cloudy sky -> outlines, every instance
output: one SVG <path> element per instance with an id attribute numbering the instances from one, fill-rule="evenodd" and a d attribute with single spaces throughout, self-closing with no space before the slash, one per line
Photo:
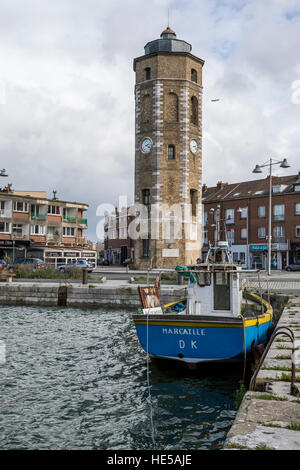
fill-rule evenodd
<path id="1" fill-rule="evenodd" d="M 294 175 L 300 168 L 300 0 L 50 0 L 2 0 L 0 4 L 0 168 L 5 168 L 10 176 L 1 181 L 2 185 L 11 182 L 14 189 L 46 190 L 49 198 L 55 189 L 60 199 L 84 202 L 90 204 L 88 237 L 96 241 L 97 206 L 102 203 L 117 204 L 119 195 L 127 195 L 129 204 L 133 202 L 134 146 L 134 85 L 133 58 L 143 55 L 146 42 L 157 38 L 167 25 L 168 7 L 170 11 L 170 25 L 178 37 L 192 43 L 192 53 L 204 59 L 203 150 L 203 182 L 211 186 L 220 180 L 231 183 L 256 178 L 251 172 L 256 163 L 262 163 L 271 158 L 287 157 L 292 167 L 284 171 Z"/>

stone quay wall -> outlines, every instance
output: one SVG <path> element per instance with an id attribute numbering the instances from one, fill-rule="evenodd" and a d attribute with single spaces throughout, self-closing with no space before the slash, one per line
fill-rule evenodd
<path id="1" fill-rule="evenodd" d="M 131 306 L 140 307 L 140 301 L 137 286 L 111 287 L 95 287 L 67 285 L 48 286 L 35 284 L 11 284 L 0 285 L 0 305 L 29 305 L 79 307 L 98 307 L 104 305 L 110 305 Z M 169 287 L 161 288 L 161 295 L 162 303 L 166 303 L 175 301 L 186 296 L 186 287 L 180 287 Z"/>

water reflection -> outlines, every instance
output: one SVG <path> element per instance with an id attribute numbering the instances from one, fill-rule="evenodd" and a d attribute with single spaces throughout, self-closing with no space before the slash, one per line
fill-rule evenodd
<path id="1" fill-rule="evenodd" d="M 0 340 L 5 340 L 7 352 L 7 362 L 1 365 L 1 393 L 0 412 L 3 420 L 0 426 L 0 449 L 152 449 L 153 444 L 148 395 L 146 354 L 140 349 L 129 309 L 76 309 L 17 307 L 2 307 L 0 311 L 1 319 Z M 232 366 L 205 366 L 192 373 L 179 364 L 168 361 L 151 360 L 149 365 L 150 369 L 151 398 L 155 443 L 158 449 L 220 449 L 236 414 L 234 399 L 243 371 L 242 365 Z"/>

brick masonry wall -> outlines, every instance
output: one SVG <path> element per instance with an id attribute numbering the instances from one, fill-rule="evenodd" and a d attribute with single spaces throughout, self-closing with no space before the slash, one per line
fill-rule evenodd
<path id="1" fill-rule="evenodd" d="M 135 266 L 141 270 L 149 267 L 151 258 L 153 267 L 159 267 L 172 268 L 178 264 L 194 261 L 201 255 L 202 219 L 201 214 L 202 162 L 202 67 L 203 63 L 197 58 L 188 54 L 160 53 L 137 59 L 135 64 L 136 78 L 136 116 L 135 195 L 135 202 L 142 202 L 141 195 L 143 189 L 150 189 L 151 197 L 151 204 L 190 204 L 190 189 L 198 191 L 199 212 L 198 241 L 190 242 L 184 239 L 176 240 L 172 243 L 161 238 L 150 241 L 150 258 L 142 259 L 142 240 L 135 241 Z M 198 103 L 198 125 L 190 123 L 192 96 L 196 96 Z M 154 146 L 149 154 L 143 155 L 140 149 L 141 143 L 145 137 L 151 137 Z M 179 258 L 167 258 L 162 256 L 163 249 L 177 249 L 179 253 Z M 195 157 L 190 151 L 189 143 L 192 138 L 196 139 L 198 143 L 198 153 Z M 174 95 L 178 97 L 178 121 L 171 121 L 170 116 L 174 116 Z M 148 123 L 146 118 L 149 114 L 149 109 L 143 109 L 143 105 L 149 107 L 148 97 L 152 97 L 152 118 Z M 168 145 L 175 145 L 175 160 L 168 160 Z M 197 70 L 198 84 L 191 81 L 191 68 Z M 151 68 L 151 80 L 145 80 L 145 67 Z M 162 234 L 162 226 L 159 233 Z"/>

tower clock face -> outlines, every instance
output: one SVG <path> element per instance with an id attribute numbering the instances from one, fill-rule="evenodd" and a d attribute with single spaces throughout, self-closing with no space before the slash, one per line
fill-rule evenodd
<path id="1" fill-rule="evenodd" d="M 196 140 L 194 139 L 193 138 L 190 142 L 190 149 L 193 154 L 196 154 L 198 150 L 198 144 Z"/>
<path id="2" fill-rule="evenodd" d="M 150 137 L 145 137 L 147 138 L 144 138 L 141 144 L 141 150 L 143 154 L 148 154 L 151 150 L 153 143 Z"/>

